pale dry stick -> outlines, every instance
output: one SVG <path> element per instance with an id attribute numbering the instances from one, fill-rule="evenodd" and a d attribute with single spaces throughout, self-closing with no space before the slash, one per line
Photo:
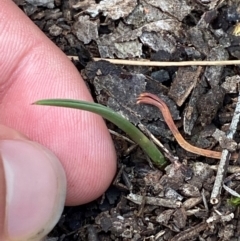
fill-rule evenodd
<path id="1" fill-rule="evenodd" d="M 148 93 L 144 93 L 139 96 L 137 103 L 143 103 L 153 105 L 157 107 L 158 107 L 162 114 L 166 123 L 176 139 L 179 145 L 186 150 L 192 153 L 212 158 L 216 159 L 220 159 L 222 155 L 222 152 L 220 152 L 209 150 L 203 149 L 192 145 L 185 141 L 185 140 L 180 133 L 175 125 L 170 112 L 167 106 L 164 102 L 164 101 L 157 97 L 156 95 Z M 234 159 L 238 158 L 237 157 L 236 155 L 232 155 L 233 160 Z"/>
<path id="2" fill-rule="evenodd" d="M 240 166 L 232 166 L 232 165 L 228 167 L 227 172 L 231 174 L 234 173 L 240 173 Z M 217 165 L 211 165 L 209 166 L 210 168 L 211 169 L 215 171 L 217 171 L 219 166 Z"/>
<path id="3" fill-rule="evenodd" d="M 125 156 L 130 154 L 131 153 L 133 149 L 137 147 L 137 144 L 127 137 L 120 134 L 110 129 L 107 130 L 111 133 L 109 134 L 115 135 L 115 136 L 120 138 L 132 144 L 132 145 L 125 150 L 124 153 Z"/>
<path id="4" fill-rule="evenodd" d="M 199 236 L 199 233 L 203 231 L 208 229 L 208 223 L 207 225 L 206 221 L 204 221 L 200 223 L 185 230 L 179 233 L 169 240 L 172 241 L 178 241 L 193 240 L 193 238 L 195 238 Z"/>
<path id="5" fill-rule="evenodd" d="M 149 136 L 152 141 L 165 152 L 167 158 L 168 158 L 172 161 L 178 161 L 178 157 L 173 156 L 168 149 L 166 149 L 162 143 L 147 129 L 142 123 L 138 124 L 139 129 L 148 136 Z M 134 142 L 130 139 L 125 136 L 122 135 L 110 129 L 108 129 L 110 133 L 127 141 L 132 144 L 137 144 Z"/>
<path id="6" fill-rule="evenodd" d="M 136 204 L 141 205 L 143 201 L 144 197 L 145 199 L 145 203 L 149 205 L 159 206 L 171 208 L 178 208 L 182 206 L 182 202 L 175 200 L 165 198 L 161 198 L 151 197 L 145 196 L 145 197 L 141 195 L 130 193 L 131 194 L 127 195 L 127 199 Z"/>
<path id="7" fill-rule="evenodd" d="M 127 141 L 132 144 L 135 144 L 135 142 L 130 139 L 129 138 L 118 133 L 110 129 L 107 130 L 111 133 L 111 134 L 123 139 Z"/>
<path id="8" fill-rule="evenodd" d="M 164 150 L 165 156 L 165 157 L 169 159 L 172 163 L 178 162 L 179 158 L 175 156 L 166 148 L 164 146 L 148 129 L 142 124 L 140 123 L 138 126 L 140 130 L 148 136 L 158 147 L 162 149 L 163 152 Z"/>
<path id="9" fill-rule="evenodd" d="M 124 65 L 144 66 L 161 66 L 165 67 L 174 66 L 214 66 L 233 65 L 240 65 L 240 60 L 230 60 L 210 61 L 188 61 L 174 62 L 158 61 L 140 60 L 133 60 L 115 59 L 95 58 L 93 58 L 94 61 L 97 61 L 102 60 L 107 61 L 113 64 Z M 67 56 L 71 59 L 78 60 L 78 57 L 76 56 Z"/>
<path id="10" fill-rule="evenodd" d="M 206 197 L 205 193 L 205 189 L 203 188 L 201 192 L 201 194 L 204 206 L 206 211 L 209 211 L 208 203 Z"/>
<path id="11" fill-rule="evenodd" d="M 229 162 L 229 151 L 225 149 L 224 149 L 222 153 L 222 155 L 217 172 L 217 173 L 213 188 L 211 195 L 210 202 L 215 205 L 219 202 L 219 198 L 220 196 L 223 183 L 227 170 Z M 227 133 L 227 138 L 232 139 L 233 139 L 234 134 L 236 133 L 237 127 L 239 121 L 240 115 L 240 94 L 239 92 L 238 99 L 234 113 L 231 124 L 230 125 L 228 135 Z"/>
<path id="12" fill-rule="evenodd" d="M 240 198 L 240 195 L 234 190 L 230 188 L 224 184 L 223 183 L 223 187 L 225 190 L 226 191 L 231 195 L 235 197 L 236 197 Z"/>

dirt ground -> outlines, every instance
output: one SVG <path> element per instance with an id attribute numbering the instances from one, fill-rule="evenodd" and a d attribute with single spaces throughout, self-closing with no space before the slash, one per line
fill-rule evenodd
<path id="1" fill-rule="evenodd" d="M 119 65 L 112 64 L 106 61 L 94 61 L 94 58 L 163 61 L 170 62 L 220 60 L 238 60 L 240 56 L 240 0 L 80 0 L 14 0 L 30 19 L 67 55 L 77 57 L 73 62 L 81 73 L 93 96 L 95 101 L 111 108 L 126 118 L 142 130 L 150 132 L 163 144 L 162 151 L 169 163 L 163 171 L 152 165 L 141 149 L 126 137 L 125 133 L 110 123 L 106 123 L 112 134 L 118 157 L 118 172 L 112 185 L 100 199 L 83 206 L 66 208 L 59 222 L 49 236 L 47 241 L 73 241 L 77 240 L 104 241 L 111 240 L 156 241 L 169 240 L 173 241 L 188 240 L 210 241 L 221 240 L 239 241 L 239 200 L 235 198 L 240 191 L 239 175 L 240 171 L 237 155 L 239 147 L 239 98 L 240 65 L 201 66 L 191 65 L 182 67 L 174 66 L 162 67 Z M 198 155 L 186 150 L 175 139 L 160 111 L 155 107 L 148 105 L 136 105 L 136 99 L 143 91 L 157 95 L 167 104 L 175 124 L 185 140 L 193 145 L 205 149 Z M 222 160 L 205 157 L 206 150 L 223 151 Z"/>

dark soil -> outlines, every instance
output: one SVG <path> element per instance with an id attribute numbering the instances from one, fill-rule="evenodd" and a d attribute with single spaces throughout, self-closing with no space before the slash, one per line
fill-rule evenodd
<path id="1" fill-rule="evenodd" d="M 231 196 L 229 189 L 239 193 L 240 189 L 238 160 L 232 161 L 224 166 L 226 173 L 223 180 L 225 187 L 217 197 L 218 205 L 213 205 L 210 201 L 219 161 L 189 153 L 179 146 L 165 123 L 161 114 L 155 107 L 136 104 L 136 98 L 143 92 L 149 92 L 157 95 L 163 99 L 169 107 L 173 118 L 184 138 L 193 145 L 206 149 L 210 149 L 218 151 L 227 146 L 235 147 L 232 151 L 237 152 L 238 147 L 234 144 L 239 142 L 239 131 L 235 135 L 233 144 L 226 144 L 224 133 L 227 134 L 238 99 L 239 66 L 226 66 L 151 67 L 114 65 L 104 61 L 94 61 L 93 58 L 145 59 L 155 61 L 230 60 L 240 59 L 240 0 L 191 0 L 141 0 L 137 1 L 131 0 L 69 0 L 41 1 L 43 6 L 32 1 L 15 0 L 19 6 L 32 20 L 66 55 L 80 57 L 73 61 L 85 80 L 96 102 L 108 106 L 121 114 L 137 126 L 147 128 L 154 136 L 158 138 L 176 159 L 171 159 L 165 170 L 160 170 L 150 164 L 145 154 L 133 143 L 123 138 L 126 134 L 110 123 L 106 123 L 111 130 L 118 133 L 112 135 L 118 156 L 118 173 L 114 182 L 105 194 L 97 200 L 84 206 L 66 208 L 58 224 L 50 234 L 48 240 L 62 240 L 66 241 L 83 240 L 135 240 L 169 240 L 173 241 L 188 240 L 210 241 L 221 240 L 239 240 L 239 208 L 230 203 Z M 222 133 L 219 137 L 216 133 Z"/>

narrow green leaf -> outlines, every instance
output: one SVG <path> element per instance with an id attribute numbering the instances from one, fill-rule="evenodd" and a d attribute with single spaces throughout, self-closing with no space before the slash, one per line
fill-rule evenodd
<path id="1" fill-rule="evenodd" d="M 155 165 L 162 168 L 162 167 L 166 166 L 166 161 L 163 155 L 158 149 L 153 142 L 152 142 L 137 128 L 127 120 L 120 115 L 109 108 L 104 106 L 100 104 L 89 102 L 76 100 L 66 99 L 50 99 L 46 100 L 39 100 L 33 104 L 42 105 L 55 106 L 71 108 L 79 109 L 89 111 L 100 115 L 104 118 L 108 120 L 113 123 L 129 135 L 133 141 L 137 143 L 151 159 Z"/>

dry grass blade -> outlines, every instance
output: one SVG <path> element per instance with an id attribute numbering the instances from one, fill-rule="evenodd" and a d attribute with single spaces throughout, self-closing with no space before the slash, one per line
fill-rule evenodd
<path id="1" fill-rule="evenodd" d="M 183 66 L 217 66 L 236 65 L 240 65 L 240 60 L 229 60 L 209 61 L 186 61 L 176 62 L 172 62 L 160 61 L 162 62 L 157 61 L 141 60 L 135 60 L 115 59 L 95 58 L 93 58 L 95 62 L 96 61 L 102 60 L 107 61 L 113 64 L 124 65 L 146 66 L 158 66 L 169 67 L 174 66 L 178 67 Z M 67 56 L 70 58 L 75 60 L 79 60 L 77 56 Z"/>
<path id="2" fill-rule="evenodd" d="M 167 106 L 164 102 L 164 101 L 157 97 L 156 95 L 148 93 L 144 93 L 139 96 L 137 103 L 143 103 L 153 105 L 157 107 L 161 112 L 163 116 L 166 123 L 176 139 L 179 145 L 186 150 L 192 153 L 212 158 L 216 159 L 220 159 L 222 154 L 221 152 L 218 152 L 210 150 L 203 149 L 192 145 L 185 141 L 185 140 L 180 133 L 177 128 L 171 116 L 171 114 Z M 235 154 L 231 157 L 236 158 Z"/>

